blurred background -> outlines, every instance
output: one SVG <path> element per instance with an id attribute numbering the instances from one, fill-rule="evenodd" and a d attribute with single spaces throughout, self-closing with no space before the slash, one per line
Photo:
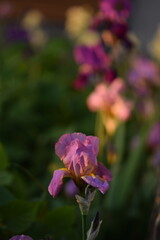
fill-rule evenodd
<path id="1" fill-rule="evenodd" d="M 57 198 L 53 199 L 49 194 L 47 190 L 53 171 L 62 165 L 54 151 L 54 145 L 62 134 L 73 132 L 82 132 L 88 135 L 97 135 L 101 142 L 99 159 L 110 169 L 113 175 L 113 181 L 110 189 L 104 197 L 98 192 L 92 206 L 91 214 L 88 218 L 88 224 L 95 214 L 95 209 L 99 210 L 103 222 L 98 240 L 115 240 L 119 239 L 156 240 L 160 239 L 160 204 L 159 200 L 160 194 L 160 113 L 159 108 L 160 94 L 160 17 L 159 13 L 160 5 L 159 0 L 139 0 L 129 1 L 132 6 L 131 11 L 127 17 L 117 24 L 115 28 L 110 26 L 114 19 L 107 20 L 99 1 L 94 0 L 53 0 L 38 0 L 26 1 L 16 0 L 4 1 L 0 0 L 0 162 L 0 240 L 7 240 L 12 236 L 18 234 L 30 235 L 34 240 L 54 240 L 81 239 L 81 222 L 79 210 L 75 203 L 75 189 L 65 181 L 63 190 Z M 94 58 L 94 44 L 103 42 L 104 53 L 113 61 L 104 73 L 109 74 L 103 82 L 109 86 L 120 76 L 124 81 L 125 89 L 122 96 L 132 102 L 127 118 L 115 114 L 113 132 L 109 123 L 103 121 L 113 120 L 114 113 L 111 108 L 107 113 L 101 115 L 102 109 L 95 111 L 87 103 L 88 96 L 96 89 L 96 85 L 101 81 L 104 69 L 99 69 L 99 59 Z M 81 57 L 81 46 L 87 46 L 86 57 Z M 95 35 L 84 34 L 91 24 Z M 93 54 L 88 52 L 93 47 Z M 96 67 L 91 66 L 93 61 Z M 122 110 L 121 105 L 117 107 Z"/>

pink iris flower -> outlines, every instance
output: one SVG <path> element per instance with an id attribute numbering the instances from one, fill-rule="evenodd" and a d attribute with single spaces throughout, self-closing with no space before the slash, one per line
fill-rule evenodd
<path id="1" fill-rule="evenodd" d="M 87 102 L 88 106 L 91 111 L 102 111 L 107 113 L 120 120 L 121 121 L 125 121 L 129 118 L 132 107 L 132 103 L 129 101 L 122 98 L 121 94 L 120 94 L 124 87 L 124 85 L 123 81 L 119 78 L 117 78 L 109 85 L 104 84 L 102 83 L 96 86 L 95 90 L 91 93 L 87 100 Z"/>
<path id="2" fill-rule="evenodd" d="M 101 118 L 101 119 L 106 130 L 108 135 L 112 136 L 115 132 L 120 122 L 123 122 L 127 120 L 130 116 L 133 105 L 131 101 L 127 100 L 122 97 L 121 92 L 123 90 L 124 86 L 122 79 L 118 78 L 116 78 L 113 82 L 109 84 L 105 84 L 103 83 L 97 85 L 95 89 L 89 96 L 87 100 L 87 104 L 89 109 L 94 112 L 100 112 Z"/>
<path id="3" fill-rule="evenodd" d="M 66 134 L 62 135 L 58 141 L 55 146 L 55 151 L 58 156 L 63 163 L 65 167 L 54 171 L 53 176 L 48 188 L 50 194 L 55 198 L 61 190 L 63 183 L 63 177 L 71 177 L 79 189 L 80 190 L 84 190 L 85 186 L 88 184 L 97 189 L 104 194 L 109 187 L 108 181 L 111 181 L 112 177 L 110 171 L 101 163 L 97 161 L 97 157 L 99 149 L 99 139 L 94 136 L 87 136 L 81 133 L 74 133 L 70 134 Z"/>

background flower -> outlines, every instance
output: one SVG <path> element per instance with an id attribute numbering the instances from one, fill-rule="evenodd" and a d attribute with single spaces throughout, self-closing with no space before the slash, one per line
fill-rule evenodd
<path id="1" fill-rule="evenodd" d="M 159 71 L 158 67 L 156 64 L 156 63 L 149 59 L 141 57 L 139 57 L 134 59 L 131 65 L 133 65 L 132 66 L 128 74 L 128 79 L 130 84 L 139 92 L 143 94 L 146 94 L 150 92 L 150 87 L 156 86 L 160 86 L 160 82 Z"/>
<path id="2" fill-rule="evenodd" d="M 21 234 L 23 235 L 18 235 L 14 236 L 8 240 L 34 240 L 29 236 L 25 235 Z"/>

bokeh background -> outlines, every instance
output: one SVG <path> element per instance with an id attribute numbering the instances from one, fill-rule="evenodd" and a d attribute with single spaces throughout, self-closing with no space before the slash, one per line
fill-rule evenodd
<path id="1" fill-rule="evenodd" d="M 98 209 L 103 222 L 98 240 L 132 239 L 143 240 L 149 239 L 158 240 L 160 236 L 159 227 L 159 213 L 160 205 L 159 200 L 160 128 L 157 128 L 155 139 L 152 144 L 148 144 L 148 140 L 153 127 L 160 122 L 159 102 L 160 98 L 159 91 L 160 75 L 156 86 L 147 86 L 152 91 L 146 96 L 139 96 L 134 88 L 129 85 L 125 94 L 134 102 L 133 113 L 129 120 L 120 124 L 108 144 L 104 141 L 105 135 L 98 114 L 90 111 L 86 103 L 86 99 L 93 90 L 93 85 L 80 89 L 75 88 L 75 80 L 78 74 L 79 68 L 73 53 L 76 42 L 66 30 L 66 14 L 68 9 L 73 6 L 83 6 L 91 11 L 93 15 L 97 13 L 99 8 L 98 1 L 58 0 L 38 0 L 26 1 L 18 0 L 6 1 L 2 0 L 0 4 L 0 143 L 0 240 L 7 240 L 12 236 L 18 234 L 24 234 L 32 236 L 34 240 L 42 239 L 65 240 L 70 239 L 81 240 L 81 222 L 79 210 L 72 189 L 68 185 L 66 180 L 63 190 L 57 198 L 53 199 L 49 194 L 47 190 L 53 171 L 62 165 L 54 151 L 54 146 L 60 136 L 70 132 L 82 132 L 88 135 L 97 135 L 103 144 L 99 158 L 111 171 L 113 175 L 113 181 L 110 189 L 104 197 L 98 192 L 91 208 L 91 212 L 88 218 L 88 225 Z M 133 41 L 136 46 L 135 52 L 153 62 L 159 71 L 160 55 L 160 46 L 154 47 L 153 42 L 157 35 L 157 42 L 160 42 L 160 35 L 157 30 L 160 26 L 160 17 L 159 13 L 160 5 L 159 0 L 133 0 L 132 5 L 132 10 L 128 20 L 129 31 L 133 33 Z M 158 164 L 153 164 L 155 157 L 155 153 Z M 130 60 L 126 59 L 126 64 L 127 68 Z M 150 109 L 143 112 L 143 108 Z"/>

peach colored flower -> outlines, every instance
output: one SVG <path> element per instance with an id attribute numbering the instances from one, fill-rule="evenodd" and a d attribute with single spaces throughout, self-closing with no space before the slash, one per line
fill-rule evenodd
<path id="1" fill-rule="evenodd" d="M 122 122 L 127 120 L 129 118 L 133 105 L 131 101 L 127 100 L 124 99 L 121 95 L 121 93 L 124 88 L 124 84 L 122 80 L 123 79 L 117 78 L 109 85 L 102 83 L 96 86 L 95 90 L 90 95 L 87 100 L 87 104 L 89 109 L 94 112 L 99 111 L 102 113 L 102 119 L 108 133 L 113 134 L 118 124 L 118 122 Z"/>

